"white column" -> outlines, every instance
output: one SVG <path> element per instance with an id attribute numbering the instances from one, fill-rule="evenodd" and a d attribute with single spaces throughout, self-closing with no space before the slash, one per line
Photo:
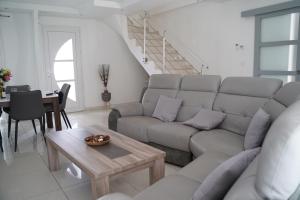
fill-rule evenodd
<path id="1" fill-rule="evenodd" d="M 35 89 L 45 89 L 43 84 L 43 79 L 44 75 L 43 70 L 43 64 L 42 59 L 43 53 L 42 49 L 40 45 L 40 41 L 39 20 L 39 11 L 38 9 L 34 9 L 33 12 L 33 29 L 34 41 L 33 39 L 34 47 L 35 65 L 36 71 L 39 77 L 36 79 L 36 83 L 35 87 L 38 87 Z M 38 77 L 36 76 L 33 77 Z"/>

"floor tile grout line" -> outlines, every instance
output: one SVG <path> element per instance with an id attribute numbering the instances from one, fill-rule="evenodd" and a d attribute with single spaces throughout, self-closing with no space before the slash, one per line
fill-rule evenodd
<path id="1" fill-rule="evenodd" d="M 45 164 L 49 170 L 49 172 L 54 179 L 59 188 L 60 189 L 67 200 L 70 200 L 67 195 L 63 189 L 64 188 L 60 185 L 58 181 L 54 175 L 50 170 L 48 166 L 48 162 L 47 164 L 46 162 L 39 153 L 40 159 L 42 159 L 42 160 Z"/>

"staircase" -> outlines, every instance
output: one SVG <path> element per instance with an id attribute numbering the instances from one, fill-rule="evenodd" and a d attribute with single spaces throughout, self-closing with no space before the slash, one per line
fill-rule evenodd
<path id="1" fill-rule="evenodd" d="M 200 73 L 174 48 L 168 41 L 166 41 L 164 37 L 147 22 L 146 34 L 145 55 L 144 62 L 153 62 L 155 66 L 156 71 L 160 71 L 160 73 L 179 74 L 185 75 L 188 74 L 196 74 Z M 135 40 L 137 45 L 144 49 L 144 19 L 139 15 L 135 15 L 137 16 L 132 16 L 127 18 L 128 34 L 129 39 Z M 164 39 L 165 41 L 165 47 L 164 44 Z"/>
<path id="2" fill-rule="evenodd" d="M 131 52 L 136 58 L 138 62 L 142 65 L 144 69 L 149 75 L 166 73 L 171 74 L 179 74 L 183 75 L 190 74 L 202 74 L 202 69 L 208 67 L 200 58 L 196 58 L 197 61 L 195 63 L 195 56 L 191 57 L 193 58 L 193 62 L 200 70 L 198 70 L 167 41 L 165 37 L 152 27 L 148 22 L 146 24 L 143 16 L 139 15 L 132 16 L 128 17 L 123 15 L 116 15 L 108 22 L 112 28 L 122 36 Z M 145 38 L 144 33 L 147 33 Z"/>

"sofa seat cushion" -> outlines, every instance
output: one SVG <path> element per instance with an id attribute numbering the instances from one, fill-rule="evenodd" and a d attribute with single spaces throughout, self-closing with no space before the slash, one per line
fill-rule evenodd
<path id="1" fill-rule="evenodd" d="M 218 166 L 226 160 L 230 158 L 228 155 L 221 152 L 206 152 L 200 156 L 183 168 L 179 171 L 179 174 L 181 174 L 187 177 L 195 180 L 199 182 L 201 182 Z"/>
<path id="2" fill-rule="evenodd" d="M 197 132 L 198 132 L 198 130 L 192 127 L 187 126 L 180 123 L 161 123 L 152 126 L 148 128 L 148 133 L 149 141 L 157 144 L 165 146 L 184 151 L 189 152 L 190 152 L 189 143 L 190 145 L 190 140 L 191 136 Z"/>
<path id="3" fill-rule="evenodd" d="M 200 183 L 181 175 L 172 175 L 166 177 L 155 184 L 151 186 L 139 194 L 133 199 L 136 200 L 188 200 L 192 199 L 193 194 L 198 187 L 199 187 Z"/>
<path id="4" fill-rule="evenodd" d="M 193 155 L 197 157 L 207 151 L 211 152 L 221 152 L 227 155 L 231 156 L 235 155 L 243 150 L 244 137 L 240 135 L 221 129 L 213 129 L 215 130 L 206 131 L 202 131 L 194 135 L 191 139 L 191 143 L 190 147 L 193 154 Z"/>
<path id="5" fill-rule="evenodd" d="M 127 136 L 142 142 L 149 142 L 147 131 L 148 127 L 152 126 L 153 125 L 161 124 L 164 123 L 159 120 L 151 117 L 143 116 L 133 116 L 131 117 L 123 117 L 118 119 L 117 130 L 117 132 L 121 133 Z"/>

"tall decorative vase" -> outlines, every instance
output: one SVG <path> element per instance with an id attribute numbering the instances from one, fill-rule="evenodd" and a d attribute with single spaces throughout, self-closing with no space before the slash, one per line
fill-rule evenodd
<path id="1" fill-rule="evenodd" d="M 102 94 L 101 93 L 102 99 L 105 103 L 106 103 L 110 101 L 111 99 L 111 94 L 106 88 Z"/>

